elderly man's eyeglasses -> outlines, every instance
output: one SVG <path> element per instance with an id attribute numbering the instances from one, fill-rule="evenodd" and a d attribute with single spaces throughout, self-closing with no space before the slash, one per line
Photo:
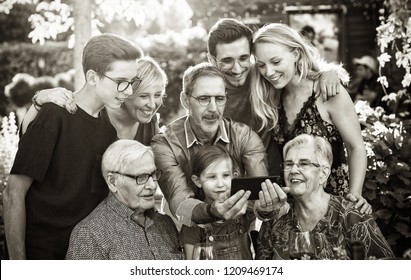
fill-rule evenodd
<path id="1" fill-rule="evenodd" d="M 137 87 L 139 86 L 142 80 L 140 78 L 136 77 L 134 77 L 131 81 L 121 80 L 116 80 L 102 73 L 98 73 L 101 75 L 107 78 L 116 83 L 117 83 L 117 91 L 119 92 L 123 92 L 131 85 Z"/>
<path id="2" fill-rule="evenodd" d="M 285 171 L 290 171 L 293 167 L 295 165 L 301 170 L 306 170 L 312 166 L 318 167 L 322 166 L 320 164 L 311 162 L 310 160 L 300 160 L 300 161 L 296 163 L 291 161 L 286 161 L 280 164 L 282 170 Z"/>
<path id="3" fill-rule="evenodd" d="M 227 101 L 228 97 L 226 96 L 202 96 L 198 97 L 190 96 L 191 98 L 196 99 L 201 106 L 207 106 L 211 103 L 211 99 L 215 97 L 215 101 L 216 105 L 221 106 L 225 105 Z"/>
<path id="4" fill-rule="evenodd" d="M 137 184 L 140 185 L 147 183 L 150 177 L 154 180 L 152 181 L 158 181 L 160 178 L 162 174 L 162 170 L 156 170 L 149 174 L 143 174 L 136 176 L 119 172 L 113 171 L 111 172 L 117 174 L 131 178 L 135 179 Z"/>
<path id="5" fill-rule="evenodd" d="M 221 66 L 222 69 L 230 69 L 234 66 L 235 62 L 238 62 L 241 67 L 246 67 L 249 65 L 250 61 L 250 55 L 243 55 L 238 58 L 240 59 L 235 59 L 231 57 L 227 57 L 222 59 L 223 60 L 218 60 L 215 56 L 214 58 Z"/>

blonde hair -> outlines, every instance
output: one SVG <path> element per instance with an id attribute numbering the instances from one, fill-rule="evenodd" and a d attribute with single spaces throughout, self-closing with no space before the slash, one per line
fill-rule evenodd
<path id="1" fill-rule="evenodd" d="M 168 79 L 166 74 L 157 61 L 152 58 L 153 57 L 145 56 L 137 60 L 137 69 L 136 76 L 141 79 L 141 83 L 137 86 L 133 86 L 133 94 L 138 95 L 140 89 L 144 87 L 148 86 L 152 84 L 158 84 L 159 80 L 163 82 L 163 90 L 162 94 L 165 95 L 165 89 L 168 83 Z"/>
<path id="2" fill-rule="evenodd" d="M 278 23 L 272 23 L 261 28 L 254 34 L 253 41 L 253 47 L 252 52 L 255 53 L 255 46 L 259 43 L 271 43 L 283 46 L 287 48 L 291 51 L 296 51 L 298 54 L 298 59 L 295 66 L 296 74 L 299 75 L 299 81 L 307 78 L 313 80 L 317 80 L 320 76 L 322 71 L 327 65 L 320 57 L 317 50 L 305 40 L 299 32 L 284 24 Z M 280 100 L 281 92 L 276 91 L 274 87 L 260 74 L 256 64 L 251 69 L 252 80 L 251 78 L 251 94 L 250 98 L 252 109 L 254 114 L 261 123 L 259 130 L 260 131 L 266 127 L 270 130 L 276 127 L 278 120 L 278 109 L 280 105 Z M 346 78 L 343 70 L 339 75 L 342 80 L 348 79 L 348 72 Z"/>

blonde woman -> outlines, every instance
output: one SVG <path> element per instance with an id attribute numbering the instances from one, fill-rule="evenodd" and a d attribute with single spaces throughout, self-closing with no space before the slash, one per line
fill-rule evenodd
<path id="1" fill-rule="evenodd" d="M 362 196 L 362 187 L 365 176 L 367 158 L 357 115 L 350 97 L 342 85 L 337 89 L 338 95 L 324 103 L 314 91 L 320 75 L 321 61 L 317 55 L 315 49 L 305 41 L 299 33 L 285 24 L 274 23 L 262 27 L 254 34 L 252 51 L 256 59 L 256 63 L 252 75 L 251 98 L 252 110 L 261 124 L 260 130 L 271 131 L 274 142 L 278 145 L 280 150 L 286 142 L 303 133 L 311 134 L 324 137 L 331 143 L 334 156 L 330 178 L 326 188 L 327 192 L 337 195 L 345 196 L 352 201 L 357 202 L 356 206 L 364 213 L 372 213 L 371 207 Z M 348 81 L 348 76 L 340 72 L 340 77 L 344 83 Z M 348 169 L 346 162 L 344 146 L 348 154 Z M 277 158 L 280 166 L 281 158 Z"/>

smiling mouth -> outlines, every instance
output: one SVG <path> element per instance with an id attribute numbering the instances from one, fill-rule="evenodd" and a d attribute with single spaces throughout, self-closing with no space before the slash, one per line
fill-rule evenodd
<path id="1" fill-rule="evenodd" d="M 153 111 L 149 110 L 151 111 L 141 110 L 139 111 L 141 112 L 146 116 L 148 117 L 152 115 L 153 113 Z"/>
<path id="2" fill-rule="evenodd" d="M 281 75 L 271 78 L 269 78 L 270 81 L 275 82 L 279 80 L 281 76 Z"/>
<path id="3" fill-rule="evenodd" d="M 303 180 L 299 179 L 297 179 L 294 178 L 289 180 L 292 184 L 300 183 L 305 182 Z"/>

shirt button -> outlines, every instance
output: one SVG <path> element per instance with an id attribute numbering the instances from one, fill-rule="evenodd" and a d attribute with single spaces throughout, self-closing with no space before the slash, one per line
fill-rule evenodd
<path id="1" fill-rule="evenodd" d="M 208 237 L 209 241 L 213 242 L 214 240 L 213 236 L 210 236 Z"/>

